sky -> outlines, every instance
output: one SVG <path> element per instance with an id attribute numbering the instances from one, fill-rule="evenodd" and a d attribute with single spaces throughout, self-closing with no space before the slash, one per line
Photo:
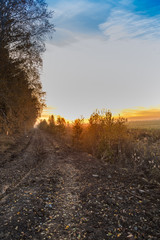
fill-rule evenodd
<path id="1" fill-rule="evenodd" d="M 95 109 L 110 109 L 113 114 L 123 113 L 127 117 L 127 110 L 130 115 L 135 116 L 136 112 L 149 118 L 160 119 L 160 69 L 159 65 L 160 61 L 160 0 L 72 0 L 47 0 L 49 9 L 54 10 L 53 21 L 56 30 L 51 39 L 46 40 L 46 51 L 43 57 L 43 68 L 41 76 L 44 91 L 46 91 L 46 102 L 48 107 L 44 114 L 50 114 L 61 115 L 67 119 L 72 120 L 82 116 L 88 118 Z"/>

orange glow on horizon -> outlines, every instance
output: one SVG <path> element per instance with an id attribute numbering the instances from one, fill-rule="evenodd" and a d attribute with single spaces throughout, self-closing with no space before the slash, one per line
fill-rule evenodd
<path id="1" fill-rule="evenodd" d="M 123 117 L 128 119 L 128 121 L 136 121 L 153 120 L 159 120 L 160 118 L 160 107 L 154 108 L 145 108 L 139 107 L 141 108 L 133 109 L 126 109 L 122 110 L 120 115 Z"/>
<path id="2" fill-rule="evenodd" d="M 159 107 L 153 108 L 143 108 L 141 107 L 133 109 L 125 109 L 120 112 L 120 116 L 125 118 L 129 120 L 127 121 L 137 121 L 154 120 L 160 120 L 160 105 Z M 38 122 L 43 119 L 48 120 L 49 116 L 54 115 L 56 120 L 57 116 L 55 113 L 54 114 L 55 108 L 49 106 L 49 107 L 44 108 L 44 109 L 41 116 L 37 121 Z M 65 122 L 73 123 L 74 120 L 64 119 L 67 121 Z M 84 119 L 84 123 L 86 124 L 88 123 L 88 119 Z M 119 116 L 116 114 L 112 116 L 116 118 Z M 62 116 L 63 118 L 63 115 Z"/>

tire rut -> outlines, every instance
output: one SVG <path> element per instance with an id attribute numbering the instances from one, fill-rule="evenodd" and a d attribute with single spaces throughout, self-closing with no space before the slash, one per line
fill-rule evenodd
<path id="1" fill-rule="evenodd" d="M 157 188 L 150 189 L 149 184 L 144 182 L 130 173 L 126 173 L 123 169 L 119 169 L 114 166 L 110 166 L 86 153 L 74 152 L 66 146 L 60 143 L 51 136 L 38 130 L 36 130 L 32 140 L 21 156 L 17 161 L 5 165 L 3 176 L 7 173 L 3 183 L 7 184 L 9 176 L 13 188 L 7 196 L 0 204 L 0 239 L 7 240 L 27 240 L 31 239 L 36 240 L 73 240 L 84 239 L 88 240 L 127 239 L 151 239 L 155 240 L 160 239 L 159 224 L 159 193 Z M 154 201 L 149 201 L 152 194 L 155 198 Z M 17 178 L 18 171 L 22 171 Z M 138 195 L 142 199 L 137 199 Z M 12 170 L 16 170 L 15 174 Z"/>
<path id="2" fill-rule="evenodd" d="M 13 191 L 30 175 L 33 169 L 37 168 L 37 166 L 39 162 L 37 159 L 39 154 L 37 151 L 34 151 L 34 147 L 38 146 L 36 144 L 39 138 L 37 136 L 37 132 L 33 131 L 32 135 L 31 135 L 29 140 L 25 146 L 21 149 L 19 153 L 17 153 L 12 161 L 10 159 L 3 164 L 0 169 L 1 175 L 1 185 L 0 202 L 2 201 Z"/>
<path id="3" fill-rule="evenodd" d="M 59 184 L 57 186 L 55 202 L 55 209 L 56 209 L 53 214 L 54 214 L 54 221 L 49 224 L 50 232 L 51 235 L 53 239 L 78 239 L 82 230 L 82 228 L 80 232 L 80 229 L 79 224 L 82 217 L 82 215 L 81 211 L 82 207 L 81 203 L 79 199 L 80 187 L 78 182 L 79 176 L 79 172 L 74 166 L 73 162 L 73 158 L 69 156 L 65 160 L 60 158 L 57 162 L 56 164 L 56 168 L 60 174 Z"/>
<path id="4" fill-rule="evenodd" d="M 32 164 L 35 160 L 35 154 L 36 156 L 36 163 L 35 167 L 31 169 L 12 187 L 7 191 L 1 200 L 2 216 L 5 226 L 11 226 L 9 232 L 7 232 L 7 227 L 2 231 L 3 233 L 0 237 L 2 236 L 4 240 L 14 239 L 30 239 L 31 237 L 36 240 L 43 239 L 79 239 L 80 231 L 79 224 L 81 217 L 81 209 L 82 207 L 79 201 L 79 193 L 80 189 L 78 181 L 79 177 L 79 172 L 73 165 L 74 160 L 69 151 L 64 148 L 55 140 L 46 134 L 39 131 L 34 133 L 35 134 L 29 146 L 23 154 L 23 162 L 27 161 L 28 157 L 32 158 Z M 33 151 L 27 151 L 28 148 L 34 148 L 40 152 L 37 154 L 33 153 Z M 40 139 L 39 144 L 34 139 Z M 32 227 L 30 224 L 32 221 Z"/>

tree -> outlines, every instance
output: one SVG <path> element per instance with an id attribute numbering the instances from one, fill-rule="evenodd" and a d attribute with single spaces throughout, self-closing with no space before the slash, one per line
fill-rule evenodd
<path id="1" fill-rule="evenodd" d="M 125 146 L 127 139 L 127 129 L 125 123 L 126 123 L 126 119 L 119 117 L 120 118 L 116 119 L 113 117 L 111 112 L 104 109 L 104 110 L 95 112 L 91 115 L 89 120 L 89 124 L 83 137 L 84 139 L 84 145 L 87 151 L 88 151 L 100 158 L 106 159 L 109 161 L 115 161 L 117 157 L 120 158 L 125 151 Z"/>
<path id="2" fill-rule="evenodd" d="M 0 86 L 0 96 L 1 94 L 0 102 L 0 127 L 2 132 L 7 132 L 11 133 L 18 132 L 31 128 L 34 124 L 41 111 L 43 106 L 41 101 L 40 101 L 39 97 L 34 94 L 34 90 L 30 88 L 29 84 L 27 80 L 27 77 L 24 71 L 18 68 L 18 65 L 10 63 L 11 66 L 10 71 L 6 71 L 5 80 L 1 77 Z"/>
<path id="3" fill-rule="evenodd" d="M 38 128 L 42 130 L 47 130 L 48 126 L 47 121 L 44 119 L 40 121 L 38 125 Z"/>
<path id="4" fill-rule="evenodd" d="M 65 134 L 65 130 L 66 122 L 64 118 L 60 116 L 58 116 L 57 119 L 56 124 L 57 124 L 56 128 L 58 129 L 56 130 L 59 136 L 61 137 Z"/>
<path id="5" fill-rule="evenodd" d="M 19 59 L 19 60 L 23 66 L 24 63 L 26 67 L 29 63 L 29 67 L 34 67 L 41 64 L 41 54 L 45 49 L 44 41 L 46 36 L 49 32 L 53 30 L 54 26 L 49 21 L 52 16 L 52 12 L 47 11 L 47 5 L 44 0 L 1 0 L 0 3 L 0 51 L 3 56 L 7 50 L 11 58 L 14 59 Z"/>
<path id="6" fill-rule="evenodd" d="M 49 115 L 48 122 L 48 129 L 50 133 L 55 133 L 55 119 L 53 115 L 51 115 L 50 117 Z"/>
<path id="7" fill-rule="evenodd" d="M 44 42 L 47 35 L 49 33 L 54 29 L 54 25 L 50 23 L 50 19 L 52 16 L 52 12 L 47 11 L 47 6 L 44 0 L 0 0 L 0 130 L 5 132 L 9 128 L 13 132 L 28 128 L 34 125 L 36 119 L 40 114 L 44 105 L 44 95 L 39 77 L 39 71 L 42 64 L 41 55 L 45 49 L 45 45 Z"/>
<path id="8" fill-rule="evenodd" d="M 80 118 L 82 119 L 76 119 L 73 123 L 73 130 L 72 141 L 74 146 L 78 148 L 80 147 L 81 143 L 81 137 L 83 130 L 83 126 L 84 118 Z"/>

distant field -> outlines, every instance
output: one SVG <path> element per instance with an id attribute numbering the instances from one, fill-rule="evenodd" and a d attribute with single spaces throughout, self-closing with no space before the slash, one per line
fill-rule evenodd
<path id="1" fill-rule="evenodd" d="M 160 120 L 147 120 L 145 121 L 131 121 L 127 123 L 127 125 L 129 128 L 133 128 L 148 129 L 160 129 Z"/>

